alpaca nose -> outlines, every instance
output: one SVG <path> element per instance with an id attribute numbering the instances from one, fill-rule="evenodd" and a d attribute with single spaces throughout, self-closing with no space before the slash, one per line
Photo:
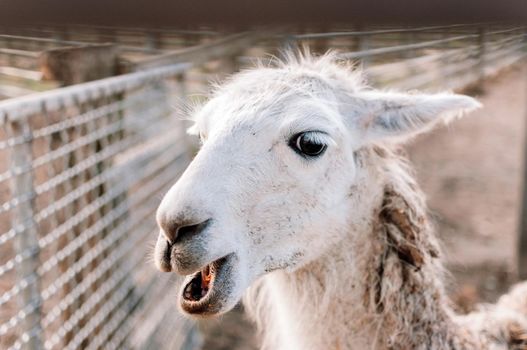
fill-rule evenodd
<path id="1" fill-rule="evenodd" d="M 167 240 L 171 245 L 175 244 L 192 236 L 200 234 L 210 223 L 212 219 L 208 219 L 198 223 L 189 224 L 188 220 L 183 221 L 169 220 L 168 221 L 164 220 L 159 223 L 160 226 Z"/>

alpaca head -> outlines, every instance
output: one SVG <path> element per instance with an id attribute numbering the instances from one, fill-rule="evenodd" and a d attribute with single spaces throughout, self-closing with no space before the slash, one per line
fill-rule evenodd
<path id="1" fill-rule="evenodd" d="M 237 303 L 248 286 L 260 276 L 278 269 L 294 271 L 324 254 L 330 254 L 330 248 L 354 234 L 354 228 L 372 214 L 367 183 L 374 174 L 365 174 L 356 159 L 357 150 L 378 143 L 403 141 L 441 121 L 445 121 L 480 105 L 470 97 L 446 93 L 430 95 L 383 92 L 363 87 L 360 74 L 336 63 L 331 56 L 316 59 L 309 57 L 295 58 L 275 67 L 261 67 L 238 74 L 217 90 L 207 104 L 196 114 L 191 132 L 200 135 L 203 147 L 181 177 L 165 196 L 158 209 L 157 215 L 160 231 L 155 251 L 156 266 L 163 271 L 173 271 L 187 276 L 180 293 L 180 306 L 184 312 L 200 316 L 215 315 L 227 311 Z"/>

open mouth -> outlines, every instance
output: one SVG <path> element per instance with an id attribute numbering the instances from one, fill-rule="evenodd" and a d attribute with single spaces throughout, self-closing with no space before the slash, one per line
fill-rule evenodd
<path id="1" fill-rule="evenodd" d="M 183 296 L 186 301 L 193 301 L 197 302 L 204 298 L 208 293 L 213 281 L 215 275 L 216 269 L 215 265 L 221 265 L 223 259 L 221 259 L 208 265 L 200 271 L 193 275 L 193 277 L 189 283 L 185 287 L 183 292 Z"/>
<path id="2" fill-rule="evenodd" d="M 183 285 L 180 303 L 182 310 L 190 314 L 199 315 L 209 315 L 216 314 L 221 311 L 226 299 L 232 288 L 233 284 L 231 276 L 232 270 L 232 261 L 235 254 L 230 254 L 207 265 L 197 272 L 186 277 Z"/>

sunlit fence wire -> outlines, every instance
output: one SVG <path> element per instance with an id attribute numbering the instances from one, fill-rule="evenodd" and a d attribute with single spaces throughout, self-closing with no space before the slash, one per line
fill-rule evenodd
<path id="1" fill-rule="evenodd" d="M 336 47 L 342 59 L 361 61 L 371 85 L 379 87 L 394 87 L 404 89 L 458 89 L 474 83 L 525 57 L 527 44 L 525 27 L 484 27 L 457 25 L 416 28 L 396 28 L 282 35 L 236 35 L 184 51 L 165 53 L 135 66 L 147 70 L 0 102 L 0 349 L 113 349 L 122 348 L 145 349 L 192 349 L 198 342 L 191 322 L 180 317 L 175 307 L 174 280 L 155 272 L 147 256 L 149 245 L 156 236 L 154 212 L 163 194 L 177 179 L 189 161 L 189 145 L 183 131 L 183 122 L 175 116 L 177 108 L 187 96 L 189 63 L 170 64 L 185 61 L 202 64 L 221 59 L 236 70 L 235 62 L 246 64 L 248 56 L 243 56 L 243 51 L 271 51 L 298 43 L 306 43 L 320 52 Z"/>

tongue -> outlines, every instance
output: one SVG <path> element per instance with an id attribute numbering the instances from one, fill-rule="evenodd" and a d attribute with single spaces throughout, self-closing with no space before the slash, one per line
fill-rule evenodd
<path id="1" fill-rule="evenodd" d="M 210 265 L 207 265 L 201 272 L 201 288 L 204 290 L 208 290 L 210 282 L 212 278 L 212 275 L 210 271 Z"/>

